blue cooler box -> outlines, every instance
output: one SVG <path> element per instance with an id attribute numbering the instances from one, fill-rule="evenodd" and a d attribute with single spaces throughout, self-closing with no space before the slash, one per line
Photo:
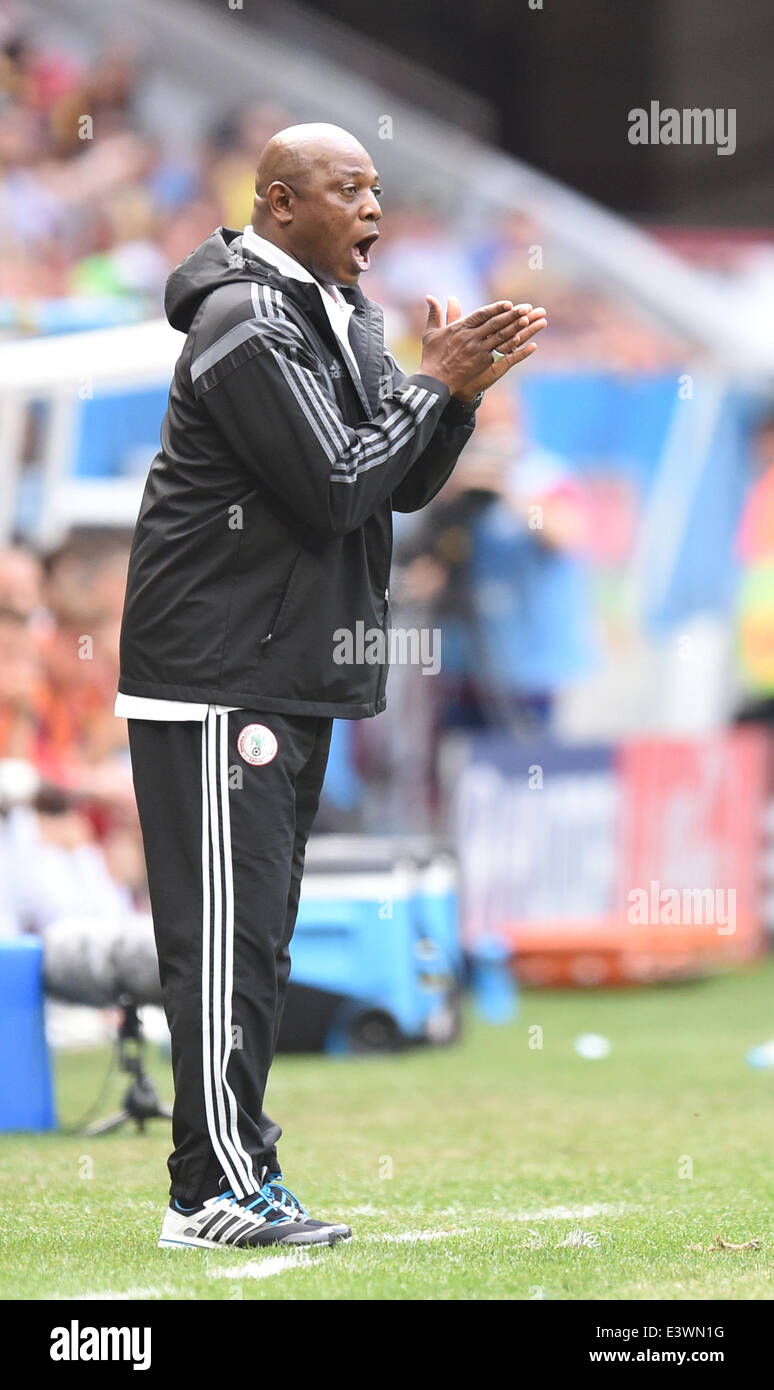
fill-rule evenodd
<path id="1" fill-rule="evenodd" d="M 393 1050 L 410 1044 L 451 1042 L 459 1034 L 462 957 L 459 943 L 456 870 L 453 858 L 428 840 L 329 835 L 310 840 L 292 949 L 292 971 L 279 1042 L 280 1051 L 324 1050 L 333 1053 Z"/>

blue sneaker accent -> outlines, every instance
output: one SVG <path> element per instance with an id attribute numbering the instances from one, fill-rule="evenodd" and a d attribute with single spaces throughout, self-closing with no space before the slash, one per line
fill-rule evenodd
<path id="1" fill-rule="evenodd" d="M 218 1202 L 233 1202 L 249 1211 L 264 1204 L 270 1205 L 276 1214 L 265 1213 L 267 1224 L 277 1224 L 301 1217 L 311 1219 L 310 1214 L 295 1195 L 283 1184 L 283 1174 L 278 1169 L 270 1173 L 265 1167 L 260 1174 L 264 1180 L 257 1194 L 249 1202 L 245 1198 L 237 1199 L 232 1189 L 227 1188 L 216 1198 Z M 228 1181 L 223 1177 L 220 1182 Z"/>
<path id="2" fill-rule="evenodd" d="M 183 1213 L 191 1212 L 198 1209 L 194 1206 L 183 1206 L 175 1197 L 174 1202 L 176 1209 Z"/>
<path id="3" fill-rule="evenodd" d="M 217 1197 L 217 1202 L 225 1201 L 242 1207 L 246 1210 L 252 1210 L 257 1207 L 269 1205 L 274 1209 L 277 1205 L 271 1197 L 261 1188 L 256 1196 L 249 1202 L 243 1198 L 238 1200 L 232 1189 L 228 1188 Z M 267 1224 L 276 1224 L 287 1219 L 281 1212 L 270 1216 L 266 1214 Z"/>
<path id="4" fill-rule="evenodd" d="M 268 1200 L 281 1208 L 295 1214 L 299 1213 L 308 1218 L 309 1213 L 299 1200 L 283 1183 L 283 1173 L 275 1172 L 267 1175 L 261 1190 Z"/>
<path id="5" fill-rule="evenodd" d="M 247 1210 L 251 1210 L 259 1206 L 265 1205 L 267 1201 L 271 1203 L 271 1199 L 267 1197 L 262 1188 L 256 1197 L 250 1202 L 244 1204 Z"/>

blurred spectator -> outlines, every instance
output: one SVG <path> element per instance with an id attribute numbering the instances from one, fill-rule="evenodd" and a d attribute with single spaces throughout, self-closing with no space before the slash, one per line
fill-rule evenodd
<path id="1" fill-rule="evenodd" d="M 54 621 L 40 643 L 43 672 L 39 703 L 42 754 L 47 775 L 65 785 L 91 790 L 93 795 L 123 803 L 130 792 L 126 768 L 115 765 L 112 755 L 126 750 L 126 733 L 123 721 L 114 720 L 112 709 L 116 680 L 118 632 L 128 551 L 109 540 L 101 544 L 95 536 L 72 541 L 46 560 L 46 604 Z"/>
<path id="2" fill-rule="evenodd" d="M 568 462 L 532 443 L 526 436 L 523 419 L 513 393 L 491 394 L 485 423 L 465 470 L 463 482 L 489 486 L 497 499 L 479 513 L 473 524 L 471 580 L 480 651 L 494 688 L 504 701 L 506 715 L 518 721 L 548 721 L 555 692 L 594 666 L 595 641 L 591 626 L 592 609 L 585 558 L 587 543 L 587 519 L 584 492 Z"/>
<path id="3" fill-rule="evenodd" d="M 127 757 L 125 725 L 112 714 L 118 667 L 118 635 L 128 552 L 126 542 L 88 538 L 69 543 L 47 559 L 44 585 L 40 561 L 18 544 L 0 553 L 0 757 L 28 758 L 42 777 L 91 799 L 104 809 L 123 810 L 133 802 Z"/>
<path id="4" fill-rule="evenodd" d="M 126 37 L 115 35 L 108 39 L 76 82 L 69 83 L 51 107 L 51 135 L 57 156 L 77 154 L 80 142 L 79 123 L 84 114 L 93 120 L 95 137 L 100 138 L 117 130 L 125 130 L 138 125 L 136 107 L 139 73 L 139 55 L 136 44 Z"/>
<path id="5" fill-rule="evenodd" d="M 24 616 L 18 611 L 9 607 L 0 607 L 0 759 L 21 759 L 34 763 L 36 757 L 38 730 L 36 697 L 39 669 L 33 638 Z"/>
<path id="6" fill-rule="evenodd" d="M 468 725 L 487 724 L 508 727 L 546 723 L 550 716 L 554 692 L 594 665 L 595 647 L 586 564 L 586 505 L 581 485 L 566 462 L 528 442 L 515 397 L 507 391 L 489 393 L 480 407 L 478 428 L 448 483 L 427 513 L 427 522 L 405 543 L 403 581 L 434 597 L 435 621 L 443 626 L 443 678 L 448 720 Z"/>
<path id="7" fill-rule="evenodd" d="M 16 806 L 8 815 L 5 832 L 10 861 L 13 865 L 13 897 L 16 919 L 21 930 L 41 934 L 60 918 L 73 915 L 110 919 L 132 911 L 133 905 L 130 892 L 110 875 L 104 852 L 97 841 L 89 820 L 61 799 L 50 796 L 40 798 L 37 807 Z"/>
<path id="8" fill-rule="evenodd" d="M 421 661 L 398 662 L 390 668 L 387 713 L 356 729 L 357 765 L 368 785 L 365 818 L 393 830 L 426 831 L 441 817 L 439 761 L 441 735 L 450 728 L 494 727 L 529 734 L 549 724 L 555 693 L 593 666 L 598 656 L 587 570 L 587 506 L 584 492 L 567 462 L 533 445 L 526 436 L 517 400 L 508 390 L 485 395 L 475 433 L 445 487 L 425 511 L 395 518 L 396 560 L 391 590 L 393 627 L 424 634 L 426 658 L 435 646 L 441 669 L 428 675 Z"/>
<path id="9" fill-rule="evenodd" d="M 224 224 L 241 229 L 250 218 L 255 191 L 255 172 L 258 153 L 275 132 L 293 123 L 293 113 L 275 104 L 256 102 L 234 111 L 213 127 L 203 153 L 208 188 L 220 207 Z"/>
<path id="10" fill-rule="evenodd" d="M 20 544 L 10 546 L 0 553 L 0 607 L 12 610 L 27 621 L 41 614 L 42 606 L 43 573 L 41 564 L 31 551 Z"/>
<path id="11" fill-rule="evenodd" d="M 110 922 L 135 909 L 148 909 L 141 841 L 126 750 L 126 725 L 112 716 L 118 666 L 118 635 L 128 552 L 126 542 L 108 535 L 74 538 L 46 560 L 45 571 L 31 551 L 16 543 L 0 553 L 0 865 L 3 875 L 2 935 L 21 930 L 43 931 L 55 921 L 77 911 Z"/>

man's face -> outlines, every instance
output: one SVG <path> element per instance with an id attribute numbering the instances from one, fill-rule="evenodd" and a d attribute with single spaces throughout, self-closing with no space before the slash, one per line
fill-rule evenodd
<path id="1" fill-rule="evenodd" d="M 381 189 L 377 173 L 366 153 L 354 153 L 326 156 L 317 161 L 293 201 L 293 217 L 288 244 L 292 254 L 322 282 L 355 286 L 361 273 L 370 267 L 370 248 L 378 233 L 377 223 L 382 214 L 378 199 Z"/>

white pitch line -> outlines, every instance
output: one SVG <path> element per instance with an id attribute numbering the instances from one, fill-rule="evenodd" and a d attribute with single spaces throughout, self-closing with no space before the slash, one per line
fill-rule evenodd
<path id="1" fill-rule="evenodd" d="M 482 1217 L 490 1215 L 501 1222 L 578 1221 L 606 1215 L 619 1215 L 629 1204 L 590 1203 L 576 1207 L 559 1205 L 530 1211 L 523 1210 L 511 1212 L 501 1210 L 491 1213 L 481 1212 Z M 438 1229 L 423 1229 L 392 1233 L 371 1234 L 361 1238 L 370 1243 L 389 1243 L 396 1244 L 438 1240 L 479 1233 L 482 1229 L 479 1225 Z"/>
<path id="2" fill-rule="evenodd" d="M 293 1254 L 266 1258 L 262 1260 L 250 1260 L 244 1263 L 226 1268 L 207 1270 L 208 1278 L 248 1279 L 260 1279 L 267 1278 L 293 1268 L 309 1267 L 313 1264 L 323 1263 L 319 1260 L 312 1260 L 306 1255 Z"/>
<path id="3" fill-rule="evenodd" d="M 567 1207 L 562 1205 L 530 1211 L 520 1211 L 512 1214 L 511 1218 L 520 1221 L 562 1220 L 580 1220 L 607 1215 L 620 1214 L 630 1204 L 622 1203 L 617 1204 L 599 1203 L 593 1203 L 575 1207 Z"/>

